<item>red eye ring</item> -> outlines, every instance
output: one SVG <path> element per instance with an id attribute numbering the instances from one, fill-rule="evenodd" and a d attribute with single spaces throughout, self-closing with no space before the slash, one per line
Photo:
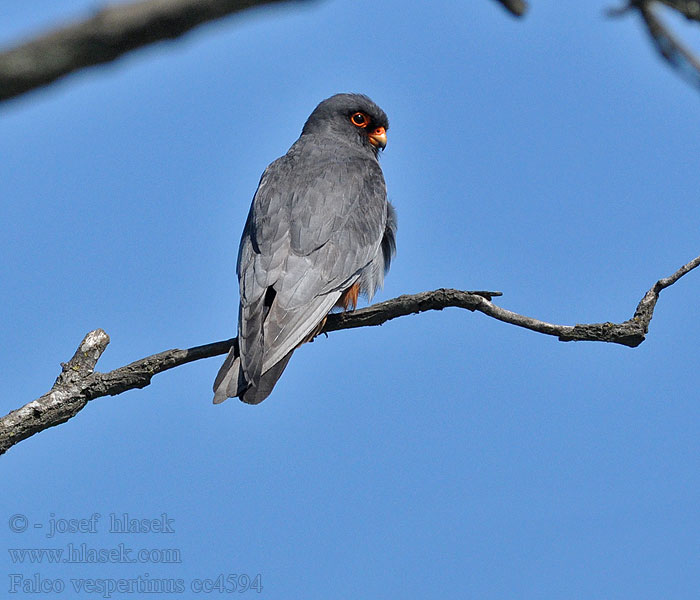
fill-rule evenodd
<path id="1" fill-rule="evenodd" d="M 366 128 L 370 121 L 369 117 L 365 113 L 357 112 L 352 115 L 350 119 L 353 124 L 354 125 L 361 128 Z"/>

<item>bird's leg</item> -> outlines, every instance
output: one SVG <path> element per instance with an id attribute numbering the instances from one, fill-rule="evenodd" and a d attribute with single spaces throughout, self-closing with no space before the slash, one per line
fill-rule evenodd
<path id="1" fill-rule="evenodd" d="M 360 290 L 360 286 L 359 282 L 356 282 L 346 290 L 343 293 L 339 299 L 336 303 L 335 307 L 342 307 L 346 312 L 348 309 L 353 310 L 356 308 Z"/>

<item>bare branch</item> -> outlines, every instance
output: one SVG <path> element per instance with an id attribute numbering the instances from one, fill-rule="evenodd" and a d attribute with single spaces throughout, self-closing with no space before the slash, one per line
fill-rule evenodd
<path id="1" fill-rule="evenodd" d="M 700 21 L 700 2 L 697 0 L 658 0 L 659 2 L 672 8 L 690 20 Z"/>
<path id="2" fill-rule="evenodd" d="M 646 2 L 638 6 L 639 11 L 659 53 L 679 74 L 696 87 L 700 87 L 700 61 L 660 19 Z"/>
<path id="3" fill-rule="evenodd" d="M 131 51 L 156 42 L 179 37 L 197 26 L 253 7 L 288 2 L 293 0 L 143 0 L 139 2 L 105 7 L 86 20 L 63 27 L 0 53 L 0 102 L 19 96 L 29 91 L 49 84 L 75 71 L 88 67 L 110 62 Z M 528 8 L 526 0 L 497 0 L 514 15 L 522 16 Z"/>
<path id="4" fill-rule="evenodd" d="M 89 399 L 83 392 L 85 383 L 90 377 L 98 360 L 109 343 L 109 336 L 99 328 L 87 334 L 69 362 L 62 364 L 62 371 L 49 392 L 37 400 L 29 403 L 17 410 L 11 412 L 0 420 L 0 454 L 5 452 L 11 446 L 43 429 L 63 423 L 79 412 L 87 403 Z"/>
<path id="5" fill-rule="evenodd" d="M 609 16 L 620 16 L 634 9 L 638 11 L 643 20 L 654 45 L 663 59 L 686 80 L 696 87 L 700 87 L 700 60 L 693 53 L 659 17 L 653 9 L 653 5 L 657 0 L 630 0 L 626 5 L 608 11 Z M 658 0 L 658 1 L 672 8 L 690 20 L 700 21 L 700 2 L 696 0 Z"/>
<path id="6" fill-rule="evenodd" d="M 645 295 L 638 305 L 634 315 L 633 320 L 645 324 L 645 334 L 648 330 L 648 326 L 650 322 L 661 291 L 666 288 L 672 285 L 683 276 L 700 265 L 700 257 L 695 258 L 683 266 L 670 276 L 659 280 L 656 283 Z"/>
<path id="7" fill-rule="evenodd" d="M 275 4 L 289 0 L 146 0 L 140 2 L 110 6 L 102 9 L 89 19 L 55 30 L 26 43 L 0 53 L 0 102 L 20 95 L 28 91 L 48 84 L 70 73 L 83 68 L 112 61 L 126 53 L 146 45 L 163 40 L 176 38 L 201 24 L 256 6 Z"/>
<path id="8" fill-rule="evenodd" d="M 62 423 L 74 416 L 92 399 L 109 395 L 116 395 L 132 389 L 147 387 L 154 375 L 193 361 L 225 354 L 238 341 L 234 338 L 184 350 L 174 349 L 153 355 L 106 373 L 94 372 L 94 367 L 109 343 L 109 338 L 103 330 L 99 329 L 87 334 L 70 361 L 62 365 L 63 369 L 52 388 L 47 394 L 0 419 L 0 454 L 4 453 L 15 444 L 45 429 Z M 640 302 L 632 318 L 620 324 L 610 323 L 583 324 L 572 326 L 552 324 L 506 310 L 493 304 L 491 298 L 502 294 L 497 292 L 444 289 L 402 296 L 358 310 L 329 315 L 322 333 L 354 328 L 380 325 L 395 318 L 428 311 L 454 307 L 481 312 L 498 320 L 537 332 L 558 337 L 562 341 L 594 341 L 616 343 L 635 348 L 644 341 L 660 292 L 700 265 L 700 255 L 679 269 L 670 276 L 657 281 Z"/>

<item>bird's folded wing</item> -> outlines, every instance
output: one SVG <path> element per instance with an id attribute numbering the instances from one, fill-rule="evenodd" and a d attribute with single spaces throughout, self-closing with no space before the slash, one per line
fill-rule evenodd
<path id="1" fill-rule="evenodd" d="M 360 273 L 377 255 L 386 223 L 387 213 L 384 182 L 377 164 L 362 160 L 345 160 L 322 163 L 311 160 L 308 167 L 298 165 L 292 170 L 284 157 L 268 167 L 261 180 L 241 242 L 238 269 L 241 288 L 241 308 L 239 334 L 242 366 L 246 377 L 258 377 L 306 340 L 339 299 L 342 292 L 358 280 Z"/>

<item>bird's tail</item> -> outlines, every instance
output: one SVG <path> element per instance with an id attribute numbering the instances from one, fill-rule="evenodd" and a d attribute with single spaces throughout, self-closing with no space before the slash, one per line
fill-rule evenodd
<path id="1" fill-rule="evenodd" d="M 214 396 L 213 403 L 217 404 L 221 403 L 230 397 L 235 397 L 239 395 L 240 363 L 238 344 L 234 343 L 227 356 L 217 375 L 213 386 Z"/>
<path id="2" fill-rule="evenodd" d="M 238 344 L 234 343 L 216 377 L 213 388 L 214 392 L 213 404 L 220 404 L 228 398 L 238 397 L 244 402 L 251 404 L 258 404 L 269 396 L 292 356 L 293 350 L 265 372 L 257 383 L 251 383 L 247 381 L 240 367 L 240 361 Z"/>

